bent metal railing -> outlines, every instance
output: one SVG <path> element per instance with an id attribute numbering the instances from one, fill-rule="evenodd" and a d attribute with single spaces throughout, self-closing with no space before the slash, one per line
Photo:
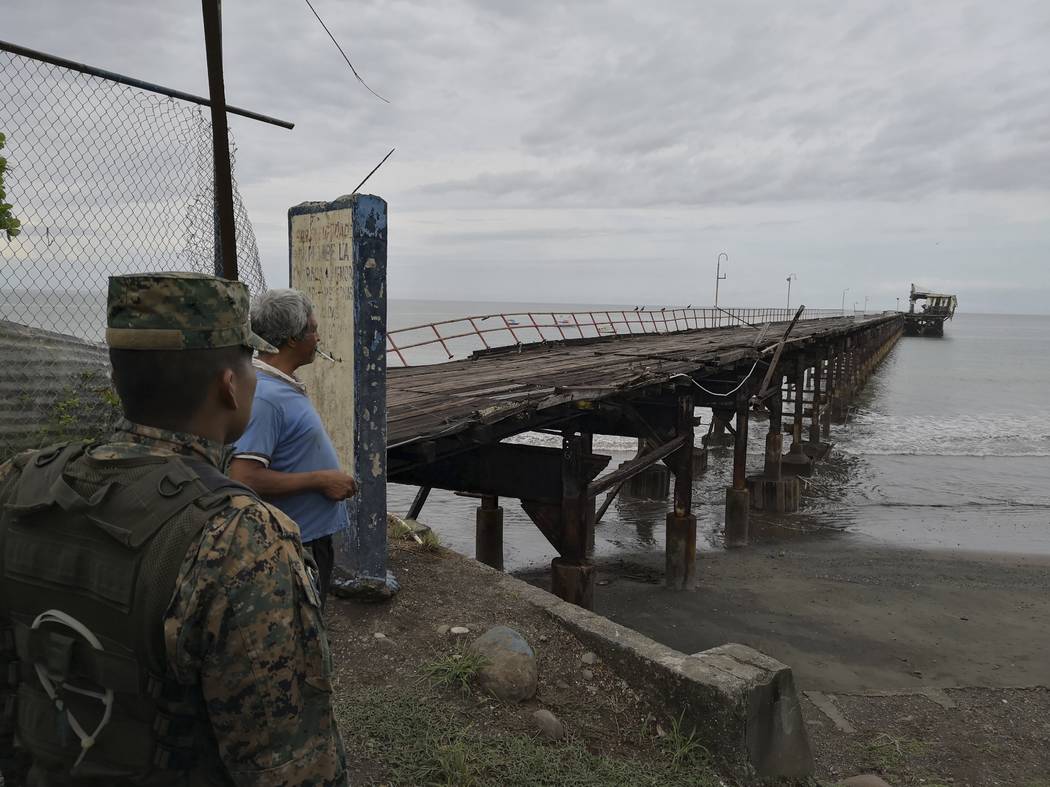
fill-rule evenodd
<path id="1" fill-rule="evenodd" d="M 606 336 L 664 333 L 696 329 L 766 324 L 791 320 L 795 310 L 783 308 L 664 308 L 653 310 L 604 309 L 578 312 L 534 311 L 470 316 L 392 330 L 387 333 L 387 350 L 388 364 L 394 357 L 404 366 L 409 366 L 405 353 L 409 351 L 422 356 L 421 363 L 434 363 L 461 357 L 477 350 L 561 340 L 595 338 Z M 841 310 L 805 309 L 801 319 L 816 319 L 844 316 Z M 436 353 L 439 347 L 444 358 Z"/>

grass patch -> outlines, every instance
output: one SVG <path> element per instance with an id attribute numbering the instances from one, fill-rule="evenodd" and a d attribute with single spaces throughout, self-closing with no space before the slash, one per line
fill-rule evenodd
<path id="1" fill-rule="evenodd" d="M 440 550 L 441 546 L 440 540 L 433 530 L 427 529 L 429 530 L 424 531 L 420 537 L 420 546 L 423 551 L 428 552 L 436 552 Z"/>
<path id="2" fill-rule="evenodd" d="M 388 512 L 387 518 L 388 524 L 388 536 L 393 539 L 408 540 L 412 540 L 413 528 L 402 518 Z"/>
<path id="3" fill-rule="evenodd" d="M 922 755 L 927 747 L 921 741 L 905 738 L 896 738 L 885 733 L 880 733 L 864 745 L 864 760 L 869 766 L 881 772 L 893 771 L 901 767 L 910 758 Z"/>
<path id="4" fill-rule="evenodd" d="M 682 717 L 671 719 L 671 728 L 660 742 L 661 747 L 670 757 L 672 766 L 683 766 L 696 763 L 707 763 L 710 758 L 709 752 L 700 742 L 696 735 L 695 730 L 685 734 L 683 712 Z"/>
<path id="5" fill-rule="evenodd" d="M 421 527 L 413 520 L 406 520 L 389 512 L 387 516 L 388 526 L 388 537 L 393 540 L 402 540 L 416 543 L 425 552 L 438 552 L 441 546 L 438 536 L 429 528 Z"/>
<path id="6" fill-rule="evenodd" d="M 383 782 L 395 785 L 469 785 L 473 787 L 527 787 L 565 785 L 587 787 L 716 787 L 722 783 L 715 772 L 707 767 L 624 759 L 593 754 L 574 740 L 555 744 L 528 736 L 481 728 L 463 719 L 447 698 L 389 688 L 368 687 L 341 695 L 337 700 L 337 713 L 349 751 L 357 751 L 383 774 Z"/>
<path id="7" fill-rule="evenodd" d="M 421 670 L 432 685 L 442 688 L 456 688 L 469 691 L 472 680 L 487 663 L 486 659 L 481 655 L 467 652 L 454 652 L 424 665 Z"/>

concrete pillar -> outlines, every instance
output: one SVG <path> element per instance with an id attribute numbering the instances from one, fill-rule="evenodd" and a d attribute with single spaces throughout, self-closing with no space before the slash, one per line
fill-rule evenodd
<path id="1" fill-rule="evenodd" d="M 699 478 L 708 469 L 709 459 L 709 449 L 705 446 L 697 446 L 694 444 L 693 452 L 692 473 L 694 479 Z"/>
<path id="2" fill-rule="evenodd" d="M 335 567 L 334 585 L 342 595 L 373 594 L 388 598 L 397 585 L 388 581 L 386 448 L 387 444 L 386 357 L 384 342 L 373 339 L 386 334 L 387 203 L 379 197 L 358 193 L 329 202 L 307 201 L 288 210 L 289 268 L 290 284 L 308 296 L 321 320 L 320 335 L 327 350 L 347 363 L 314 363 L 298 370 L 310 390 L 310 398 L 327 430 L 341 465 L 358 480 L 359 487 L 353 501 L 355 513 L 349 527 L 333 537 Z"/>
<path id="3" fill-rule="evenodd" d="M 776 376 L 776 391 L 767 401 L 769 412 L 769 427 L 766 437 L 766 447 L 763 474 L 747 478 L 747 486 L 749 493 L 749 507 L 753 510 L 758 510 L 781 513 L 797 512 L 799 506 L 800 488 L 797 478 L 783 476 L 782 469 L 784 460 L 783 451 L 782 400 L 783 392 L 782 377 Z"/>
<path id="4" fill-rule="evenodd" d="M 816 358 L 811 377 L 813 390 L 810 417 L 809 441 L 814 444 L 819 443 L 821 438 L 820 430 L 821 424 L 820 418 L 821 410 L 821 387 L 823 372 L 823 358 Z"/>
<path id="5" fill-rule="evenodd" d="M 859 387 L 859 373 L 860 349 L 854 339 L 850 344 L 848 351 L 847 399 L 851 403 Z"/>
<path id="6" fill-rule="evenodd" d="M 748 489 L 739 490 L 729 486 L 726 493 L 725 514 L 725 547 L 730 548 L 746 547 L 749 542 L 749 521 L 750 493 Z"/>
<path id="7" fill-rule="evenodd" d="M 482 496 L 482 505 L 477 508 L 476 515 L 476 560 L 502 571 L 504 567 L 503 558 L 503 508 L 498 505 L 498 498 L 494 496 Z"/>
<path id="8" fill-rule="evenodd" d="M 848 413 L 849 389 L 849 348 L 845 339 L 837 345 L 836 360 L 835 381 L 836 385 L 831 404 L 833 418 L 842 421 Z"/>
<path id="9" fill-rule="evenodd" d="M 827 357 L 826 364 L 827 378 L 825 386 L 825 406 L 823 410 L 823 421 L 821 427 L 821 433 L 824 440 L 828 441 L 830 438 L 831 419 L 833 407 L 833 401 L 835 381 L 834 374 L 836 359 L 836 353 L 832 346 Z"/>
<path id="10" fill-rule="evenodd" d="M 595 580 L 594 573 L 594 566 L 588 561 L 571 560 L 560 556 L 552 561 L 552 592 L 561 599 L 587 609 L 593 609 L 594 589 Z"/>
<path id="11" fill-rule="evenodd" d="M 596 516 L 596 501 L 594 498 L 585 496 L 582 502 L 584 509 L 584 515 L 586 516 L 587 550 L 588 555 L 593 553 L 594 547 Z M 590 456 L 593 452 L 593 434 L 589 433 L 581 433 L 581 449 L 584 456 Z"/>
<path id="12" fill-rule="evenodd" d="M 796 476 L 785 476 L 778 480 L 770 480 L 758 475 L 749 479 L 749 505 L 752 510 L 774 513 L 792 513 L 797 512 L 800 506 L 800 482 Z"/>
<path id="13" fill-rule="evenodd" d="M 627 497 L 645 500 L 664 500 L 669 498 L 671 474 L 669 469 L 663 463 L 657 463 L 646 468 L 625 482 L 621 494 Z M 639 455 L 645 451 L 647 444 L 645 440 L 639 439 L 638 444 Z"/>
<path id="14" fill-rule="evenodd" d="M 691 393 L 679 396 L 676 435 L 686 435 L 686 442 L 669 459 L 675 470 L 674 509 L 667 516 L 665 545 L 665 583 L 669 589 L 690 590 L 696 587 L 696 518 L 691 512 L 693 469 L 693 398 Z"/>
<path id="15" fill-rule="evenodd" d="M 807 440 L 803 441 L 803 452 L 815 462 L 823 460 L 827 455 L 831 448 L 830 444 L 821 440 L 823 420 L 823 399 L 824 393 L 822 389 L 824 358 L 816 358 L 810 377 L 812 384 L 812 397 L 810 413 L 810 420 Z"/>
<path id="16" fill-rule="evenodd" d="M 801 355 L 795 361 L 794 376 L 794 388 L 795 392 L 794 407 L 794 419 L 792 427 L 792 445 L 790 451 L 782 460 L 782 474 L 794 476 L 812 474 L 813 460 L 804 452 L 802 442 L 804 410 L 804 385 L 806 362 Z M 797 504 L 793 510 L 797 510 Z"/>
<path id="17" fill-rule="evenodd" d="M 801 453 L 802 432 L 804 412 L 804 396 L 805 362 L 804 357 L 800 356 L 795 360 L 795 366 L 793 379 L 794 401 L 792 432 L 792 445 L 789 453 L 796 454 Z"/>
<path id="18" fill-rule="evenodd" d="M 730 548 L 746 546 L 748 542 L 749 526 L 749 495 L 746 476 L 746 455 L 749 413 L 748 403 L 749 395 L 743 387 L 737 394 L 736 407 L 736 434 L 734 444 L 734 457 L 733 484 L 727 489 L 725 509 L 725 545 Z"/>
<path id="19" fill-rule="evenodd" d="M 726 433 L 726 413 L 712 410 L 711 430 L 702 438 L 703 445 L 707 447 L 721 447 L 727 444 L 731 441 L 731 437 Z"/>
<path id="20" fill-rule="evenodd" d="M 587 495 L 587 481 L 583 461 L 587 439 L 568 431 L 563 435 L 562 460 L 562 507 L 561 511 L 562 535 L 561 557 L 552 561 L 552 591 L 562 599 L 589 609 L 593 607 L 594 572 L 592 564 L 586 559 L 588 546 L 591 542 L 594 519 L 593 514 L 593 499 Z"/>
<path id="21" fill-rule="evenodd" d="M 783 452 L 782 412 L 783 404 L 783 377 L 778 374 L 775 378 L 775 392 L 767 401 L 767 406 L 769 410 L 769 425 L 766 440 L 764 471 L 764 476 L 771 480 L 779 480 L 781 476 L 781 463 Z"/>

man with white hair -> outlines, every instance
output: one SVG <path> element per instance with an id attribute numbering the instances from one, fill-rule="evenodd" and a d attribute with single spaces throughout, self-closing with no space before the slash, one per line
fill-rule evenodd
<path id="1" fill-rule="evenodd" d="M 310 549 L 318 568 L 318 583 L 323 605 L 330 583 L 334 559 L 332 536 L 349 525 L 346 500 L 357 492 L 356 480 L 342 469 L 329 436 L 302 383 L 295 375 L 296 369 L 313 362 L 319 344 L 318 325 L 311 302 L 303 293 L 292 289 L 272 289 L 258 296 L 251 307 L 251 323 L 254 331 L 279 350 L 276 354 L 259 353 L 255 361 L 257 384 L 250 423 L 237 443 L 228 475 L 246 485 L 299 524 L 303 545 Z"/>

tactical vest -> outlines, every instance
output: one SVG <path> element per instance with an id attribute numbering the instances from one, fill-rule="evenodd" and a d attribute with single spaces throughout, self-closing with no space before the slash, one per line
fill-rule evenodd
<path id="1" fill-rule="evenodd" d="M 217 757 L 217 746 L 205 718 L 199 688 L 177 685 L 167 667 L 163 622 L 183 560 L 208 521 L 234 492 L 255 495 L 206 463 L 179 456 L 98 460 L 82 445 L 67 445 L 30 454 L 0 522 L 0 611 L 12 624 L 20 671 L 16 705 L 16 737 L 34 760 L 29 785 L 232 785 Z"/>

